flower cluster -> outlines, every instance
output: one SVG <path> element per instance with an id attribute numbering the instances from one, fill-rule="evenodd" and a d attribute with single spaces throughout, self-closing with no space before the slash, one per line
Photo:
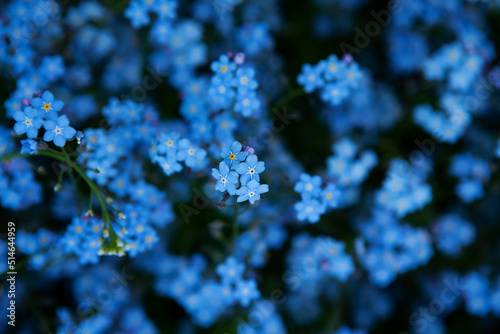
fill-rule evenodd
<path id="1" fill-rule="evenodd" d="M 261 184 L 259 174 L 265 170 L 265 162 L 258 161 L 258 157 L 254 154 L 254 150 L 249 147 L 243 147 L 240 142 L 235 141 L 228 147 L 224 147 L 219 155 L 224 159 L 219 165 L 219 169 L 212 168 L 212 175 L 217 181 L 215 189 L 223 193 L 227 192 L 230 196 L 237 195 L 237 203 L 243 202 L 248 200 L 250 204 L 253 204 L 261 198 L 261 194 L 269 192 L 269 188 L 267 184 Z"/>
<path id="2" fill-rule="evenodd" d="M 133 27 L 135 28 L 139 28 L 150 24 L 150 13 L 154 13 L 158 18 L 153 29 L 169 29 L 169 24 L 171 20 L 176 18 L 177 14 L 176 10 L 178 5 L 176 0 L 145 1 L 136 0 L 132 0 L 124 13 L 126 17 L 130 20 Z"/>
<path id="3" fill-rule="evenodd" d="M 357 63 L 353 61 L 352 57 L 347 56 L 340 60 L 336 55 L 331 55 L 328 59 L 320 61 L 317 65 L 304 64 L 301 73 L 297 78 L 297 82 L 302 86 L 306 92 L 311 93 L 317 90 L 321 90 L 321 99 L 333 106 L 338 106 L 342 104 L 358 86 L 363 74 Z"/>
<path id="4" fill-rule="evenodd" d="M 441 80 L 446 79 L 450 89 L 463 92 L 468 91 L 471 87 L 474 81 L 481 72 L 486 60 L 479 46 L 484 47 L 486 44 L 478 40 L 472 43 L 468 40 L 468 44 L 464 45 L 460 42 L 456 42 L 444 45 L 431 57 L 425 60 L 423 66 L 424 77 L 429 80 Z"/>
<path id="5" fill-rule="evenodd" d="M 103 223 L 101 219 L 82 217 L 74 217 L 71 224 L 67 227 L 67 231 L 61 239 L 60 242 L 61 248 L 65 254 L 73 254 L 77 256 L 80 264 L 97 264 L 99 261 L 99 253 L 102 245 Z"/>
<path id="6" fill-rule="evenodd" d="M 319 175 L 312 176 L 303 172 L 294 187 L 294 191 L 301 195 L 301 201 L 296 203 L 294 207 L 297 213 L 297 218 L 300 222 L 306 220 L 310 223 L 315 223 L 319 222 L 321 216 L 325 213 L 328 208 L 334 208 L 338 207 L 341 196 L 341 192 L 335 184 L 331 183 L 327 185 L 323 188 L 322 183 L 322 179 Z"/>
<path id="7" fill-rule="evenodd" d="M 277 334 L 298 333 L 361 334 L 390 331 L 439 334 L 461 332 L 496 333 L 500 327 L 500 257 L 496 237 L 500 232 L 500 152 L 498 107 L 500 102 L 499 34 L 494 24 L 500 19 L 499 0 L 417 0 L 388 3 L 384 8 L 369 0 L 304 0 L 297 6 L 274 0 L 172 0 L 76 1 L 63 7 L 62 1 L 32 0 L 0 0 L 0 83 L 4 117 L 0 121 L 0 216 L 10 223 L 0 247 L 0 272 L 17 271 L 16 312 L 26 320 L 15 324 L 20 333 L 47 331 L 59 333 L 199 333 Z M 43 308 L 43 329 L 31 309 Z M 0 307 L 10 303 L 8 294 L 0 294 Z M 0 333 L 9 332 L 10 322 L 2 321 Z M 12 261 L 12 243 L 18 252 Z"/>
<path id="8" fill-rule="evenodd" d="M 314 284 L 314 282 L 321 281 L 323 277 L 328 277 L 333 278 L 341 282 L 346 282 L 355 269 L 352 257 L 346 253 L 346 247 L 344 243 L 329 237 L 321 237 L 313 238 L 307 234 L 303 234 L 296 237 L 293 241 L 293 246 L 288 258 L 288 262 L 290 266 L 297 266 L 296 269 L 300 275 L 306 279 L 310 284 Z M 309 259 L 313 259 L 314 264 L 311 264 Z"/>
<path id="9" fill-rule="evenodd" d="M 221 55 L 218 61 L 211 62 L 211 70 L 215 73 L 211 80 L 208 90 L 210 102 L 215 109 L 228 109 L 232 107 L 234 111 L 241 114 L 246 118 L 257 112 L 261 107 L 261 103 L 257 95 L 256 90 L 258 87 L 258 83 L 255 78 L 255 70 L 249 66 L 243 66 L 244 54 L 237 54 L 233 61 L 226 55 Z"/>
<path id="10" fill-rule="evenodd" d="M 67 140 L 73 139 L 77 133 L 75 129 L 69 125 L 69 121 L 66 115 L 58 115 L 64 104 L 61 100 L 55 100 L 53 95 L 50 91 L 46 91 L 30 99 L 22 100 L 25 106 L 23 111 L 18 111 L 14 112 L 13 117 L 16 122 L 14 125 L 14 132 L 18 135 L 26 134 L 28 139 L 22 141 L 22 153 L 27 153 L 32 154 L 38 151 L 36 142 L 39 130 L 42 126 L 46 130 L 43 136 L 43 141 L 48 142 L 52 142 L 59 147 L 64 147 Z"/>
<path id="11" fill-rule="evenodd" d="M 175 173 L 182 171 L 183 167 L 179 162 L 184 162 L 185 166 L 195 171 L 198 171 L 204 168 L 207 164 L 207 152 L 203 149 L 192 143 L 189 139 L 180 137 L 180 134 L 173 132 L 171 133 L 161 133 L 153 139 L 150 148 L 150 157 L 152 162 L 158 164 L 166 175 L 169 176 Z"/>
<path id="12" fill-rule="evenodd" d="M 450 168 L 450 174 L 458 178 L 460 182 L 456 185 L 455 192 L 460 199 L 465 203 L 469 203 L 484 196 L 484 189 L 483 184 L 489 181 L 491 177 L 491 172 L 487 162 L 481 159 L 476 158 L 469 154 L 456 154 L 453 158 Z"/>
<path id="13" fill-rule="evenodd" d="M 433 225 L 432 230 L 437 248 L 444 254 L 452 256 L 452 255 L 457 256 L 463 248 L 471 244 L 474 240 L 476 236 L 476 231 L 474 226 L 469 222 L 464 220 L 457 214 L 448 214 L 439 218 Z"/>
<path id="14" fill-rule="evenodd" d="M 42 193 L 42 187 L 35 177 L 35 172 L 27 161 L 20 159 L 14 159 L 0 164 L 0 204 L 5 208 L 16 210 L 21 210 L 26 209 L 35 204 L 42 202 L 43 198 Z"/>
<path id="15" fill-rule="evenodd" d="M 362 236 L 356 240 L 356 249 L 357 255 L 365 269 L 369 272 L 371 281 L 378 286 L 384 287 L 393 282 L 398 274 L 404 273 L 428 262 L 433 255 L 433 250 L 431 244 L 431 237 L 424 229 L 414 228 L 409 225 L 399 223 L 397 219 L 391 214 L 383 211 L 375 211 L 372 219 L 363 223 L 360 227 Z"/>
<path id="16" fill-rule="evenodd" d="M 419 105 L 414 108 L 414 121 L 434 137 L 448 143 L 456 143 L 464 133 L 471 121 L 471 115 L 460 102 L 460 97 L 452 94 L 446 94 L 440 100 L 440 104 L 444 111 L 435 111 L 429 104 Z"/>
<path id="17" fill-rule="evenodd" d="M 419 165 L 412 165 L 407 162 L 400 159 L 392 159 L 388 174 L 384 181 L 381 189 L 377 191 L 376 200 L 378 207 L 390 212 L 394 213 L 397 217 L 402 218 L 408 214 L 416 211 L 422 208 L 432 200 L 432 188 L 425 182 L 428 172 L 427 166 L 423 159 Z"/>

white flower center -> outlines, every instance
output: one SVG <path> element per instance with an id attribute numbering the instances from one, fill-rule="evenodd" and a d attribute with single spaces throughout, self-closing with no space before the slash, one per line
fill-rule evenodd
<path id="1" fill-rule="evenodd" d="M 194 155 L 195 153 L 195 149 L 194 148 L 190 148 L 188 151 L 189 156 L 190 155 Z"/>
<path id="2" fill-rule="evenodd" d="M 250 191 L 248 194 L 249 197 L 252 197 L 256 195 L 254 191 Z"/>
<path id="3" fill-rule="evenodd" d="M 32 119 L 28 118 L 29 117 L 25 117 L 25 122 L 24 120 L 25 125 L 29 127 L 30 126 L 32 126 Z"/>
<path id="4" fill-rule="evenodd" d="M 62 135 L 62 128 L 59 128 L 57 125 L 53 131 L 56 135 Z"/>
<path id="5" fill-rule="evenodd" d="M 225 177 L 222 177 L 220 181 L 224 184 L 228 181 L 227 180 Z"/>
<path id="6" fill-rule="evenodd" d="M 313 185 L 310 183 L 306 184 L 305 187 L 306 191 L 312 191 L 313 189 Z"/>

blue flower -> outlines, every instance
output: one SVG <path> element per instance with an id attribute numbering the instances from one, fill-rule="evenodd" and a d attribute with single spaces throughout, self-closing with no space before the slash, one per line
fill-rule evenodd
<path id="1" fill-rule="evenodd" d="M 21 150 L 21 154 L 28 154 L 26 153 L 32 154 L 38 152 L 37 145 L 37 141 L 36 141 L 32 139 L 24 139 L 26 140 L 21 140 L 22 147 Z"/>
<path id="2" fill-rule="evenodd" d="M 252 68 L 247 68 L 239 68 L 236 72 L 236 77 L 234 80 L 234 86 L 237 87 L 238 91 L 243 92 L 245 92 L 249 90 L 253 90 L 257 89 L 258 85 L 257 81 L 254 79 L 255 75 L 255 70 Z"/>
<path id="3" fill-rule="evenodd" d="M 329 81 L 333 81 L 342 79 L 345 77 L 346 71 L 346 63 L 342 61 L 340 61 L 336 55 L 330 55 L 327 60 L 322 62 L 324 73 L 325 78 Z"/>
<path id="4" fill-rule="evenodd" d="M 235 91 L 232 87 L 232 81 L 231 77 L 214 76 L 211 80 L 211 86 L 208 91 L 214 105 L 219 108 L 227 108 L 231 106 L 232 101 L 235 96 Z"/>
<path id="5" fill-rule="evenodd" d="M 150 21 L 146 8 L 141 4 L 137 2 L 132 1 L 129 6 L 124 12 L 125 17 L 126 17 L 130 20 L 133 27 L 135 28 L 139 28 L 143 26 L 148 25 Z"/>
<path id="6" fill-rule="evenodd" d="M 166 175 L 169 176 L 173 174 L 182 170 L 182 165 L 178 163 L 175 156 L 173 155 L 167 155 L 166 157 L 160 156 L 156 157 L 155 161 L 163 170 Z"/>
<path id="7" fill-rule="evenodd" d="M 255 111 L 259 109 L 261 105 L 260 101 L 257 97 L 257 94 L 253 91 L 251 91 L 246 94 L 238 94 L 236 102 L 234 107 L 234 111 L 240 113 L 245 117 L 251 116 L 253 111 Z"/>
<path id="8" fill-rule="evenodd" d="M 247 157 L 245 162 L 239 164 L 237 168 L 236 167 L 236 172 L 241 175 L 240 180 L 242 185 L 246 185 L 250 180 L 254 180 L 260 182 L 259 174 L 265 170 L 265 163 L 261 161 L 258 161 L 257 156 L 252 154 Z"/>
<path id="9" fill-rule="evenodd" d="M 175 19 L 177 16 L 177 8 L 178 4 L 177 1 L 167 0 L 158 0 L 153 6 L 154 11 L 157 13 L 160 19 Z"/>
<path id="10" fill-rule="evenodd" d="M 229 148 L 226 147 L 222 148 L 221 152 L 221 156 L 229 167 L 232 169 L 236 169 L 240 163 L 240 162 L 246 160 L 244 159 L 248 156 L 248 152 L 244 151 L 242 151 L 242 145 L 239 141 L 234 141 Z"/>
<path id="11" fill-rule="evenodd" d="M 14 132 L 19 135 L 27 133 L 26 134 L 28 138 L 36 138 L 38 134 L 38 129 L 42 126 L 43 122 L 42 118 L 38 117 L 36 113 L 33 108 L 28 106 L 24 110 L 24 112 L 18 111 L 14 113 L 13 117 L 17 122 L 14 126 Z"/>
<path id="12" fill-rule="evenodd" d="M 254 279 L 251 279 L 246 281 L 239 281 L 236 286 L 236 290 L 235 294 L 240 304 L 244 307 L 249 306 L 251 302 L 259 298 L 260 294 L 259 290 L 257 289 L 257 285 Z"/>
<path id="13" fill-rule="evenodd" d="M 177 159 L 180 161 L 185 161 L 186 166 L 190 167 L 194 167 L 202 162 L 206 156 L 206 151 L 193 145 L 188 139 L 181 139 L 179 142 L 179 150 L 177 154 Z"/>
<path id="14" fill-rule="evenodd" d="M 323 87 L 325 83 L 321 76 L 322 69 L 318 66 L 313 66 L 309 64 L 304 64 L 302 67 L 302 71 L 297 78 L 297 82 L 304 87 L 304 90 L 308 93 L 312 92 L 318 88 Z"/>
<path id="15" fill-rule="evenodd" d="M 212 71 L 221 76 L 227 76 L 232 74 L 236 68 L 236 64 L 235 63 L 230 61 L 229 57 L 226 55 L 221 55 L 218 61 L 213 61 L 210 67 Z"/>
<path id="16" fill-rule="evenodd" d="M 235 283 L 239 282 L 242 278 L 243 274 L 245 270 L 245 265 L 232 256 L 229 256 L 224 263 L 220 263 L 216 268 L 216 272 L 222 279 L 224 284 L 228 284 Z"/>
<path id="17" fill-rule="evenodd" d="M 236 191 L 236 187 L 235 186 L 238 182 L 238 174 L 235 172 L 230 170 L 226 163 L 223 160 L 219 165 L 219 170 L 212 168 L 212 175 L 217 181 L 215 189 L 221 192 L 227 191 L 230 195 L 235 195 Z"/>
<path id="18" fill-rule="evenodd" d="M 299 181 L 294 185 L 294 191 L 301 194 L 302 197 L 307 199 L 312 198 L 319 198 L 321 194 L 321 188 L 322 180 L 320 176 L 311 176 L 305 173 L 301 173 Z"/>
<path id="19" fill-rule="evenodd" d="M 44 135 L 43 140 L 47 142 L 53 141 L 54 144 L 59 147 L 63 147 L 68 139 L 71 139 L 76 134 L 76 130 L 69 126 L 69 121 L 66 115 L 62 115 L 57 118 L 57 120 L 46 120 L 43 125 L 46 130 L 47 130 Z"/>
<path id="20" fill-rule="evenodd" d="M 55 113 L 59 111 L 63 108 L 64 104 L 61 100 L 54 100 L 54 95 L 49 91 L 44 91 L 41 97 L 36 97 L 31 100 L 31 106 L 38 110 L 42 111 L 41 116 L 47 116 L 48 118 L 55 119 L 56 115 Z"/>
<path id="21" fill-rule="evenodd" d="M 325 213 L 326 209 L 326 206 L 315 199 L 304 199 L 304 200 L 295 204 L 294 207 L 297 213 L 297 218 L 300 222 L 306 220 L 311 223 L 315 223 L 319 222 L 321 215 Z"/>
<path id="22" fill-rule="evenodd" d="M 323 199 L 323 203 L 324 203 L 329 207 L 334 208 L 338 207 L 341 196 L 341 192 L 336 185 L 332 184 L 330 184 L 324 189 L 322 193 Z"/>
<path id="23" fill-rule="evenodd" d="M 341 104 L 349 95 L 349 91 L 344 83 L 332 83 L 327 85 L 326 85 L 321 95 L 322 100 L 326 102 L 330 102 L 333 106 L 337 106 Z"/>
<path id="24" fill-rule="evenodd" d="M 260 199 L 260 194 L 265 193 L 269 191 L 269 187 L 265 184 L 260 185 L 257 181 L 253 180 L 249 182 L 248 181 L 247 185 L 242 187 L 235 192 L 240 197 L 236 198 L 238 203 L 248 200 L 252 205 L 256 201 Z"/>

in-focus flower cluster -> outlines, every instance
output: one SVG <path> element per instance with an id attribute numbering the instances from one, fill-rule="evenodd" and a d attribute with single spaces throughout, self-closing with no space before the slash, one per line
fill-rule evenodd
<path id="1" fill-rule="evenodd" d="M 269 192 L 269 188 L 267 184 L 261 184 L 259 174 L 265 170 L 265 162 L 258 161 L 258 157 L 254 154 L 254 150 L 249 147 L 243 147 L 240 142 L 235 141 L 228 147 L 224 147 L 219 155 L 225 160 L 219 163 L 219 169 L 212 168 L 212 175 L 217 181 L 215 189 L 223 193 L 227 192 L 230 196 L 237 195 L 237 203 L 248 201 L 252 204 L 261 199 L 261 194 Z"/>
<path id="2" fill-rule="evenodd" d="M 48 142 L 52 142 L 59 147 L 64 147 L 67 140 L 73 139 L 77 133 L 75 129 L 69 125 L 69 120 L 66 115 L 58 115 L 64 104 L 61 100 L 55 100 L 53 94 L 49 91 L 45 91 L 38 96 L 34 96 L 31 100 L 27 99 L 22 101 L 25 106 L 23 111 L 18 111 L 14 112 L 13 117 L 16 122 L 14 125 L 14 132 L 19 135 L 27 134 L 28 139 L 22 140 L 22 148 L 20 152 L 32 154 L 38 151 L 37 146 L 37 141 L 39 129 L 43 126 L 45 130 L 43 137 L 43 141 Z"/>

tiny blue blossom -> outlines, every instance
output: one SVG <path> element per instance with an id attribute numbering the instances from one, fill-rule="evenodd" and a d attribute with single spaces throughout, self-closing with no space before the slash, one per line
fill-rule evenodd
<path id="1" fill-rule="evenodd" d="M 217 180 L 216 186 L 216 190 L 223 192 L 227 191 L 231 195 L 236 195 L 236 185 L 238 182 L 238 174 L 235 172 L 230 170 L 226 163 L 223 160 L 219 165 L 219 170 L 213 168 L 212 173 L 213 177 Z"/>

